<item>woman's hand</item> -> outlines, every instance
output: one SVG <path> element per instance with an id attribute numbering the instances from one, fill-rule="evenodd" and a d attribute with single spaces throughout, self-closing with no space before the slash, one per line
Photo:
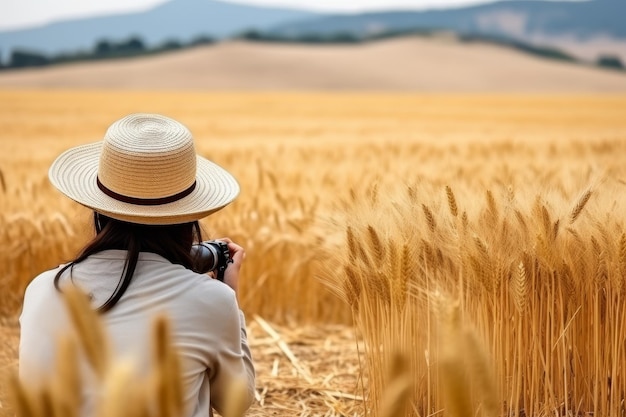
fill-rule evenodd
<path id="1" fill-rule="evenodd" d="M 233 242 L 230 238 L 225 237 L 223 238 L 215 239 L 227 243 L 230 256 L 233 262 L 228 264 L 226 269 L 224 272 L 224 283 L 231 287 L 237 294 L 238 290 L 238 285 L 240 269 L 245 258 L 245 250 L 240 246 Z"/>

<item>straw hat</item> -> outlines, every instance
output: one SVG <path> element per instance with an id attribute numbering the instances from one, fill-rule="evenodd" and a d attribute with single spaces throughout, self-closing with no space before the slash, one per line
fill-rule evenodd
<path id="1" fill-rule="evenodd" d="M 239 185 L 232 175 L 218 165 L 196 154 L 191 133 L 184 125 L 170 118 L 154 114 L 132 114 L 113 123 L 107 131 L 103 141 L 70 149 L 59 156 L 50 167 L 49 177 L 53 185 L 70 198 L 83 205 L 115 219 L 142 224 L 175 224 L 198 220 L 222 208 L 234 200 L 239 193 Z"/>

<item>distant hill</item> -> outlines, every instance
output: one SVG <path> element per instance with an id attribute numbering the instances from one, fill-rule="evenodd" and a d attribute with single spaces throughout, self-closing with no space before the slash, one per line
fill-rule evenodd
<path id="1" fill-rule="evenodd" d="M 0 32 L 0 60 L 6 63 L 11 52 L 17 48 L 45 54 L 74 53 L 80 50 L 91 51 L 98 40 L 123 41 L 131 37 L 139 37 L 149 48 L 173 40 L 186 43 L 199 36 L 207 36 L 217 39 L 224 39 L 252 29 L 277 36 L 301 38 L 311 36 L 346 34 L 353 37 L 370 37 L 377 34 L 421 30 L 448 30 L 459 34 L 516 40 L 535 45 L 552 47 L 589 61 L 595 61 L 602 55 L 616 56 L 626 63 L 626 0 L 553 1 L 525 0 L 502 1 L 470 7 L 417 11 L 394 11 L 371 13 L 334 15 L 320 14 L 293 9 L 257 7 L 211 0 L 172 0 L 144 12 L 67 21 L 29 29 Z"/>
<path id="2" fill-rule="evenodd" d="M 626 0 L 557 1 L 517 0 L 515 1 L 502 1 L 470 7 L 421 11 L 395 11 L 346 15 L 335 15 L 291 22 L 277 26 L 271 31 L 285 35 L 297 35 L 315 33 L 335 33 L 343 31 L 359 34 L 368 34 L 386 30 L 403 30 L 419 28 L 430 29 L 447 29 L 465 33 L 510 36 L 527 36 L 540 33 L 546 35 L 570 35 L 583 39 L 601 34 L 626 39 Z"/>
<path id="3" fill-rule="evenodd" d="M 149 45 L 154 45 L 173 39 L 187 42 L 197 36 L 203 35 L 219 38 L 227 37 L 252 28 L 263 30 L 287 21 L 302 20 L 319 16 L 313 13 L 289 9 L 256 7 L 210 0 L 173 0 L 144 12 L 114 15 L 76 20 L 64 21 L 29 29 L 0 32 L 0 51 L 2 60 L 7 59 L 11 51 L 17 48 L 49 54 L 92 49 L 97 41 L 103 39 L 120 41 L 136 35 Z"/>
<path id="4" fill-rule="evenodd" d="M 351 44 L 312 44 L 230 41 L 138 58 L 87 62 L 30 69 L 0 71 L 0 88 L 62 88 L 107 89 L 245 91 L 397 91 L 465 93 L 472 92 L 577 93 L 626 93 L 626 74 L 562 61 L 543 59 L 502 46 L 478 41 L 467 43 L 448 37 L 407 36 L 374 42 Z"/>
<path id="5" fill-rule="evenodd" d="M 601 53 L 610 53 L 626 57 L 626 0 L 598 0 L 571 2 L 559 1 L 516 0 L 514 1 L 503 1 L 470 7 L 422 11 L 397 11 L 343 15 L 324 16 L 295 21 L 278 25 L 269 31 L 282 36 L 322 35 L 342 32 L 356 36 L 368 36 L 379 32 L 421 29 L 426 30 L 448 30 L 463 34 L 480 35 L 513 39 L 544 45 L 560 47 L 580 57 L 594 59 Z"/>

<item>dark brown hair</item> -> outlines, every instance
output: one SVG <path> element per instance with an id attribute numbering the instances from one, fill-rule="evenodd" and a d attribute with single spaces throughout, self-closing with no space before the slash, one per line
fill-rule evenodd
<path id="1" fill-rule="evenodd" d="M 202 241 L 200 226 L 197 220 L 189 223 L 170 225 L 147 225 L 131 223 L 113 219 L 104 215 L 94 212 L 94 223 L 96 234 L 95 238 L 83 249 L 77 257 L 62 268 L 56 275 L 54 281 L 55 288 L 60 291 L 59 282 L 64 272 L 69 269 L 71 274 L 73 266 L 85 260 L 90 256 L 103 250 L 114 249 L 127 250 L 127 255 L 122 274 L 114 291 L 106 302 L 97 309 L 102 313 L 109 311 L 120 299 L 130 284 L 136 268 L 140 252 L 151 252 L 160 255 L 174 264 L 179 264 L 189 269 L 192 268 L 191 248 L 193 243 Z"/>

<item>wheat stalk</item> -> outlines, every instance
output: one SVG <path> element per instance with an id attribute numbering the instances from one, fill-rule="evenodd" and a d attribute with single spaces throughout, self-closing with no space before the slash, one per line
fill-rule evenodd
<path id="1" fill-rule="evenodd" d="M 398 353 L 391 354 L 391 364 L 388 379 L 387 377 L 386 388 L 383 393 L 379 408 L 376 417 L 391 417 L 406 416 L 413 385 L 413 377 L 410 371 L 409 361 L 407 357 Z"/>
<path id="2" fill-rule="evenodd" d="M 565 291 L 565 293 L 569 298 L 573 298 L 576 294 L 576 289 L 572 281 L 573 274 L 570 266 L 564 261 L 562 261 L 560 279 Z"/>
<path id="3" fill-rule="evenodd" d="M 417 193 L 414 187 L 410 186 L 408 186 L 407 189 L 407 194 L 409 198 L 409 201 L 414 202 L 417 200 Z"/>
<path id="4" fill-rule="evenodd" d="M 458 209 L 455 196 L 450 186 L 446 185 L 446 191 L 449 210 L 453 217 L 457 217 L 458 213 Z"/>
<path id="5" fill-rule="evenodd" d="M 540 217 L 542 221 L 543 231 L 544 229 L 545 236 L 551 237 L 553 232 L 552 222 L 550 216 L 550 215 L 545 205 L 541 205 L 539 212 L 540 213 Z"/>
<path id="6" fill-rule="evenodd" d="M 436 222 L 433 214 L 431 210 L 424 204 L 421 205 L 421 206 L 427 221 L 427 224 L 431 232 L 434 232 L 436 228 Z"/>
<path id="7" fill-rule="evenodd" d="M 465 330 L 464 337 L 463 349 L 466 349 L 466 353 L 467 373 L 471 375 L 472 387 L 477 391 L 484 410 L 484 415 L 489 416 L 495 416 L 500 415 L 500 400 L 498 396 L 494 373 L 491 367 L 490 361 L 486 353 L 482 343 L 473 331 Z"/>
<path id="8" fill-rule="evenodd" d="M 514 212 L 516 218 L 522 229 L 523 234 L 526 234 L 528 231 L 528 226 L 524 215 L 517 208 Z"/>
<path id="9" fill-rule="evenodd" d="M 107 374 L 104 380 L 101 399 L 98 403 L 97 417 L 119 417 L 123 416 L 134 417 L 139 417 L 137 413 L 138 403 L 143 403 L 142 399 L 137 397 L 137 389 L 139 382 L 136 377 L 134 365 L 131 362 L 121 361 L 115 363 L 111 369 L 107 369 Z"/>
<path id="10" fill-rule="evenodd" d="M 489 215 L 490 224 L 495 226 L 499 219 L 499 215 L 495 199 L 491 190 L 486 190 L 487 211 Z"/>
<path id="11" fill-rule="evenodd" d="M 557 219 L 554 223 L 552 229 L 552 238 L 553 242 L 557 238 L 560 226 L 560 219 Z"/>
<path id="12" fill-rule="evenodd" d="M 506 193 L 507 199 L 509 203 L 513 203 L 515 199 L 515 191 L 513 186 L 512 185 L 508 185 L 506 191 Z"/>
<path id="13" fill-rule="evenodd" d="M 446 414 L 455 417 L 465 417 L 473 415 L 473 409 L 469 387 L 469 383 L 463 350 L 459 347 L 464 346 L 464 341 L 462 335 L 460 306 L 456 303 L 447 307 L 448 308 L 441 327 L 442 334 L 441 349 L 439 359 L 439 365 L 441 376 L 441 387 L 443 392 Z"/>
<path id="14" fill-rule="evenodd" d="M 344 265 L 344 273 L 346 278 L 343 280 L 342 291 L 341 295 L 346 301 L 351 308 L 357 309 L 359 305 L 359 297 L 361 293 L 361 285 L 357 276 L 357 272 L 354 270 L 354 266 L 350 265 Z"/>
<path id="15" fill-rule="evenodd" d="M 399 309 L 403 309 L 405 306 L 407 298 L 408 284 L 414 277 L 416 273 L 414 263 L 413 255 L 408 244 L 403 244 L 401 253 L 400 254 L 400 265 L 398 273 L 394 278 L 395 285 L 394 286 L 393 298 Z M 394 254 L 397 253 L 394 245 Z M 397 262 L 394 258 L 394 263 Z"/>
<path id="16" fill-rule="evenodd" d="M 1 168 L 0 170 L 0 188 L 1 188 L 3 193 L 6 194 L 7 192 L 7 188 L 4 174 Z"/>
<path id="17" fill-rule="evenodd" d="M 16 411 L 16 415 L 20 417 L 44 417 L 41 413 L 41 404 L 38 398 L 38 395 L 33 394 L 34 389 L 27 389 L 19 380 L 16 375 L 9 375 L 9 384 L 10 394 Z"/>
<path id="18" fill-rule="evenodd" d="M 489 251 L 487 247 L 487 245 L 478 235 L 474 235 L 473 239 L 476 246 L 480 254 L 482 259 L 486 261 L 487 260 L 489 259 Z"/>
<path id="19" fill-rule="evenodd" d="M 246 402 L 248 386 L 246 381 L 240 378 L 236 378 L 231 380 L 227 388 L 228 396 L 223 413 L 223 417 L 243 417 L 247 409 Z"/>
<path id="20" fill-rule="evenodd" d="M 356 259 L 357 250 L 357 243 L 354 234 L 353 229 L 349 226 L 347 226 L 346 231 L 346 239 L 347 243 L 348 253 L 349 256 L 352 261 Z"/>
<path id="21" fill-rule="evenodd" d="M 625 279 L 626 275 L 626 233 L 622 233 L 619 240 L 618 249 L 618 262 L 620 273 L 620 279 L 617 287 L 619 291 L 623 291 L 626 287 Z"/>
<path id="22" fill-rule="evenodd" d="M 81 399 L 82 379 L 80 373 L 79 365 L 77 360 L 79 351 L 76 340 L 72 337 L 63 337 L 59 339 L 58 346 L 54 378 L 52 381 L 51 391 L 56 403 L 58 409 L 56 413 L 58 416 L 71 417 L 78 417 L 81 405 Z"/>
<path id="23" fill-rule="evenodd" d="M 372 204 L 372 205 L 376 205 L 378 201 L 378 194 L 379 196 L 378 189 L 378 183 L 374 183 L 371 187 L 368 194 L 369 194 L 369 198 Z"/>
<path id="24" fill-rule="evenodd" d="M 108 366 L 109 356 L 107 339 L 97 314 L 91 307 L 90 303 L 86 295 L 80 290 L 72 285 L 66 285 L 63 289 L 63 293 L 66 304 L 72 323 L 78 334 L 79 340 L 85 353 L 89 363 L 99 378 L 103 379 Z"/>
<path id="25" fill-rule="evenodd" d="M 579 199 L 576 204 L 572 210 L 570 214 L 570 224 L 574 223 L 579 216 L 592 195 L 592 190 L 588 189 Z"/>
<path id="26" fill-rule="evenodd" d="M 380 263 L 382 263 L 385 255 L 385 248 L 382 243 L 381 239 L 376 230 L 372 225 L 368 225 L 367 228 L 369 239 L 370 247 L 370 251 L 374 254 L 374 258 Z"/>
<path id="27" fill-rule="evenodd" d="M 523 261 L 520 261 L 517 267 L 516 271 L 513 275 L 512 285 L 513 289 L 514 301 L 519 313 L 522 314 L 526 311 L 527 301 L 529 290 L 528 281 L 525 267 Z"/>
<path id="28" fill-rule="evenodd" d="M 172 344 L 170 327 L 168 319 L 164 316 L 160 316 L 155 318 L 153 326 L 153 338 L 152 344 L 154 348 L 154 363 L 153 367 L 156 371 L 156 385 L 155 389 L 161 417 L 174 417 L 182 415 L 184 402 L 183 396 L 180 366 L 178 356 Z"/>
<path id="29" fill-rule="evenodd" d="M 360 282 L 357 273 L 352 265 L 345 265 L 344 270 L 345 278 L 343 282 L 343 296 L 346 300 L 349 306 L 354 309 L 358 309 L 359 298 L 362 290 Z"/>

